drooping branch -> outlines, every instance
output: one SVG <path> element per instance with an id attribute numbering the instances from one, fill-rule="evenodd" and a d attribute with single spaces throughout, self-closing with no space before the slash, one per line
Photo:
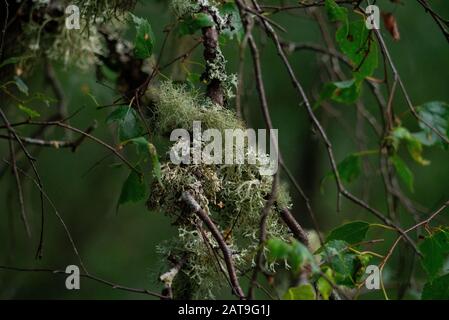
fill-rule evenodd
<path id="1" fill-rule="evenodd" d="M 183 192 L 181 198 L 200 219 L 207 227 L 218 244 L 222 252 L 232 286 L 233 293 L 237 295 L 240 299 L 244 299 L 245 297 L 240 285 L 234 264 L 232 254 L 229 249 L 222 235 L 207 213 L 204 211 L 198 203 L 189 192 Z"/>

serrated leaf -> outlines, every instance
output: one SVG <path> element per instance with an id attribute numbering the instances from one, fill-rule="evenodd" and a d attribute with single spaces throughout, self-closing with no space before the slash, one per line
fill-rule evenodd
<path id="1" fill-rule="evenodd" d="M 146 186 L 142 176 L 135 172 L 136 171 L 131 171 L 128 177 L 123 184 L 118 204 L 120 205 L 129 202 L 136 202 L 144 199 L 146 192 Z"/>
<path id="2" fill-rule="evenodd" d="M 447 274 L 433 280 L 433 281 L 425 284 L 422 294 L 422 300 L 449 300 L 449 274 Z"/>
<path id="3" fill-rule="evenodd" d="M 396 171 L 396 172 L 403 182 L 404 182 L 411 192 L 414 192 L 414 176 L 412 171 L 411 171 L 407 165 L 398 155 L 393 155 L 395 156 L 390 157 L 390 159 Z"/>
<path id="4" fill-rule="evenodd" d="M 36 111 L 21 104 L 18 104 L 18 108 L 23 112 L 29 116 L 31 118 L 35 118 L 40 116 L 40 114 Z"/>
<path id="5" fill-rule="evenodd" d="M 357 255 L 352 253 L 348 251 L 349 245 L 347 242 L 340 240 L 331 240 L 325 244 L 322 248 L 322 253 L 321 253 L 323 260 L 327 262 L 330 267 L 334 270 L 336 283 L 341 285 L 352 286 L 355 284 L 354 277 L 356 271 Z"/>
<path id="6" fill-rule="evenodd" d="M 334 240 L 342 240 L 350 244 L 353 244 L 361 242 L 365 239 L 368 230 L 370 226 L 370 224 L 366 222 L 362 221 L 356 221 L 347 223 L 331 231 L 325 242 L 328 242 Z"/>
<path id="7" fill-rule="evenodd" d="M 151 56 L 153 51 L 155 41 L 155 37 L 149 21 L 143 18 L 140 18 L 132 14 L 131 14 L 136 30 L 136 35 L 134 43 L 134 52 L 136 57 L 140 59 L 145 59 Z"/>
<path id="8" fill-rule="evenodd" d="M 292 288 L 291 288 L 284 294 L 283 299 L 286 300 L 316 300 L 316 294 L 314 289 L 312 285 L 310 284 L 303 284 L 296 287 Z"/>
<path id="9" fill-rule="evenodd" d="M 14 82 L 19 90 L 23 93 L 28 96 L 29 92 L 28 86 L 25 83 L 20 77 L 16 76 L 14 78 L 15 82 Z"/>
<path id="10" fill-rule="evenodd" d="M 422 265 L 428 276 L 431 281 L 439 274 L 444 265 L 446 259 L 449 254 L 449 232 L 445 230 L 440 230 L 427 238 L 419 245 L 419 249 L 423 256 L 421 261 Z"/>
<path id="11" fill-rule="evenodd" d="M 348 26 L 341 26 L 337 31 L 336 36 L 336 40 L 339 45 L 340 49 L 351 61 L 353 68 L 353 76 L 357 81 L 361 81 L 365 78 L 371 76 L 374 72 L 378 65 L 378 51 L 376 42 L 370 39 L 370 34 L 368 29 L 366 28 L 364 20 L 359 20 L 348 23 Z"/>

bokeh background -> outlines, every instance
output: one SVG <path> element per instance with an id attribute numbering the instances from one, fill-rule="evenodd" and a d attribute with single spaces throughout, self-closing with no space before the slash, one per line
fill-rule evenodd
<path id="1" fill-rule="evenodd" d="M 176 235 L 170 220 L 161 214 L 147 211 L 144 203 L 126 204 L 116 213 L 116 206 L 122 184 L 128 174 L 127 170 L 113 166 L 116 160 L 110 157 L 92 170 L 87 171 L 108 152 L 100 146 L 87 140 L 74 154 L 70 150 L 45 148 L 40 151 L 37 164 L 46 190 L 69 228 L 88 269 L 94 274 L 120 284 L 159 291 L 160 287 L 157 278 L 165 263 L 156 252 L 156 246 L 162 241 Z M 309 196 L 323 233 L 350 219 L 375 220 L 366 211 L 344 200 L 341 212 L 336 211 L 336 189 L 332 180 L 321 186 L 321 180 L 329 170 L 329 163 L 322 143 L 311 131 L 309 120 L 295 93 L 270 41 L 258 36 L 261 44 L 263 73 L 274 127 L 279 129 L 279 141 L 287 164 Z M 394 42 L 386 30 L 382 30 L 394 60 L 415 105 L 430 101 L 449 101 L 449 45 L 431 17 L 414 1 L 403 0 L 403 5 L 384 0 L 378 2 L 382 9 L 395 14 L 401 34 L 401 41 Z M 62 227 L 50 207 L 46 205 L 46 218 L 44 256 L 41 261 L 34 258 L 37 247 L 40 221 L 39 193 L 30 182 L 25 185 L 26 205 L 33 228 L 33 238 L 27 241 L 19 215 L 19 208 L 12 175 L 8 173 L 0 181 L 0 264 L 13 266 L 62 269 L 69 264 L 78 264 Z M 146 296 L 113 289 L 88 280 L 82 280 L 80 291 L 65 290 L 64 277 L 52 274 L 0 271 L 0 298 L 113 299 L 149 299 Z M 71 112 L 85 105 L 82 112 L 73 119 L 71 124 L 84 129 L 97 120 L 98 127 L 93 134 L 113 144 L 116 132 L 103 121 L 111 109 L 97 110 L 88 92 L 96 97 L 100 105 L 110 103 L 115 93 L 96 82 L 94 70 L 85 71 L 56 64 L 58 77 L 63 85 Z M 436 148 L 426 148 L 423 155 L 432 162 L 430 166 L 423 167 L 410 161 L 405 151 L 401 151 L 415 175 L 415 190 L 413 194 L 402 188 L 413 199 L 431 212 L 449 197 L 449 152 Z M 341 161 L 347 154 L 358 151 L 354 138 L 356 113 L 355 106 L 334 105 L 335 115 L 319 110 L 318 115 L 333 143 L 337 160 Z M 311 42 L 324 45 L 317 23 L 303 11 L 297 11 L 279 14 L 272 17 L 289 31 L 281 37 L 296 42 Z M 317 56 L 312 52 L 299 52 L 289 55 L 292 65 L 311 98 L 316 97 L 322 84 Z M 134 14 L 150 19 L 157 40 L 155 52 L 159 52 L 165 24 L 172 22 L 173 16 L 168 10 L 165 1 L 139 1 Z M 371 205 L 382 211 L 386 209 L 383 188 L 377 172 L 370 172 L 348 187 L 358 195 L 364 195 Z M 246 61 L 244 106 L 248 126 L 255 128 L 265 127 L 260 112 L 250 59 Z M 293 212 L 301 224 L 307 228 L 312 227 L 303 202 L 292 187 Z M 51 89 L 43 83 L 41 66 L 37 65 L 27 82 L 30 89 L 51 93 Z M 238 67 L 238 48 L 236 43 L 228 43 L 224 49 L 229 72 L 236 72 Z M 363 98 L 368 109 L 379 119 L 378 109 L 368 90 L 364 88 Z M 437 12 L 449 18 L 449 2 L 441 0 L 430 1 Z M 168 61 L 174 56 L 178 39 L 173 37 L 162 60 Z M 369 127 L 365 126 L 368 149 L 376 148 L 378 143 Z M 412 131 L 419 127 L 411 116 L 405 116 L 403 124 Z M 394 270 L 398 257 L 394 256 L 386 272 L 386 277 L 395 277 Z M 402 95 L 398 94 L 395 103 L 396 110 L 407 110 Z M 0 141 L 0 158 L 8 158 L 7 141 Z M 380 253 L 385 251 L 392 238 L 387 236 L 385 244 L 376 247 Z M 404 224 L 411 225 L 412 221 L 406 212 L 401 211 Z M 202 62 L 201 49 L 190 60 Z M 380 293 L 374 292 L 361 298 L 380 298 Z M 63 137 L 62 130 L 54 130 L 51 137 Z M 218 292 L 218 297 L 229 297 L 229 291 Z M 52 113 L 51 107 L 39 111 L 44 115 Z M 442 224 L 448 217 L 447 212 L 438 221 Z M 375 156 L 371 163 L 377 165 Z M 281 1 L 269 1 L 275 5 Z M 374 231 L 370 236 L 377 237 Z"/>

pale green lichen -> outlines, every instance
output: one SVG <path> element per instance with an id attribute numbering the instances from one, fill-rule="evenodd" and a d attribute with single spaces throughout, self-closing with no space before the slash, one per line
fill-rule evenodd
<path id="1" fill-rule="evenodd" d="M 154 125 L 158 134 L 164 135 L 171 132 L 174 128 L 183 128 L 188 130 L 192 129 L 193 120 L 201 121 L 203 128 L 215 128 L 219 130 L 244 128 L 243 122 L 236 117 L 232 111 L 213 104 L 203 97 L 196 91 L 189 91 L 185 85 L 176 85 L 169 81 L 161 83 L 160 87 L 150 89 L 149 95 L 156 105 Z"/>
<path id="2" fill-rule="evenodd" d="M 203 5 L 203 7 L 207 6 L 208 7 L 215 8 L 219 3 L 219 1 L 211 0 L 171 0 L 170 5 L 175 14 L 179 17 L 189 14 L 197 13 L 201 8 Z"/>
<path id="3" fill-rule="evenodd" d="M 193 13 L 198 11 L 200 7 L 198 1 L 194 0 L 172 0 L 170 4 L 172 9 L 177 16 L 180 17 L 184 16 L 184 15 Z"/>
<path id="4" fill-rule="evenodd" d="M 37 58 L 44 55 L 52 60 L 61 61 L 67 66 L 72 65 L 86 70 L 99 62 L 98 55 L 104 54 L 104 45 L 102 37 L 98 31 L 100 26 L 112 26 L 114 30 L 121 30 L 125 23 L 125 14 L 132 9 L 136 2 L 135 0 L 120 1 L 116 0 L 111 1 L 107 0 L 95 1 L 91 0 L 85 1 L 77 1 L 61 1 L 56 3 L 45 1 L 36 2 L 31 9 L 30 16 L 39 16 L 39 19 L 32 19 L 27 23 L 23 25 L 23 32 L 18 39 L 24 55 Z M 80 10 L 80 29 L 68 29 L 65 25 L 66 14 L 64 9 L 69 5 L 77 5 Z"/>
<path id="5" fill-rule="evenodd" d="M 81 14 L 84 19 L 88 20 L 89 23 L 95 23 L 108 21 L 112 18 L 123 18 L 125 13 L 132 11 L 138 0 L 76 0 L 68 4 L 76 4 L 80 9 Z"/>
<path id="6" fill-rule="evenodd" d="M 215 240 L 195 215 L 191 214 L 184 203 L 179 200 L 183 191 L 189 191 L 203 209 L 210 214 L 232 251 L 237 270 L 247 270 L 253 266 L 256 253 L 259 248 L 259 229 L 261 213 L 271 192 L 273 177 L 260 174 L 260 163 L 252 164 L 240 164 L 208 165 L 204 164 L 176 165 L 168 161 L 168 155 L 167 160 L 162 166 L 161 183 L 153 183 L 148 204 L 149 208 L 166 214 L 174 218 L 178 229 L 178 237 L 160 246 L 159 250 L 165 257 L 189 255 L 186 266 L 182 268 L 180 277 L 173 285 L 178 298 L 196 298 L 213 297 L 218 287 L 227 285 L 223 272 L 226 268 L 221 258 L 213 258 L 220 256 L 220 251 Z M 171 130 L 183 128 L 191 132 L 193 121 L 202 121 L 202 129 L 215 128 L 222 132 L 226 129 L 243 129 L 244 125 L 230 110 L 211 104 L 197 93 L 188 91 L 185 86 L 164 82 L 156 89 L 150 90 L 154 103 L 154 134 L 166 136 Z M 268 217 L 266 228 L 268 236 L 287 240 L 292 235 L 281 221 L 277 213 L 281 208 L 290 207 L 291 203 L 286 187 L 281 184 L 278 189 L 275 202 Z M 266 268 L 273 271 L 274 265 L 267 263 Z M 249 152 L 246 145 L 245 152 Z"/>
<path id="7" fill-rule="evenodd" d="M 71 65 L 75 65 L 82 70 L 86 70 L 93 65 L 99 63 L 98 55 L 104 54 L 103 44 L 100 36 L 96 28 L 90 27 L 89 33 L 74 32 L 64 28 L 60 35 L 56 38 L 51 46 L 47 49 L 45 51 L 46 56 L 51 59 L 62 61 L 65 66 Z"/>

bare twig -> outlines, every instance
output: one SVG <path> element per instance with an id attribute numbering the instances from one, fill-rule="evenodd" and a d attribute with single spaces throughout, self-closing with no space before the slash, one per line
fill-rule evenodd
<path id="1" fill-rule="evenodd" d="M 110 287 L 113 289 L 135 293 L 147 295 L 159 298 L 165 298 L 167 297 L 155 292 L 151 291 L 147 289 L 139 288 L 134 288 L 117 284 L 112 282 L 93 275 L 92 274 L 80 273 L 80 276 Z M 0 265 L 0 270 L 8 271 L 27 272 L 36 272 L 58 274 L 67 274 L 64 270 L 40 268 L 20 268 L 16 267 L 4 266 Z"/>
<path id="2" fill-rule="evenodd" d="M 37 258 L 41 258 L 43 253 L 44 231 L 45 216 L 44 211 L 44 198 L 42 190 L 43 190 L 43 184 L 36 166 L 34 162 L 35 160 L 28 151 L 24 145 L 24 144 L 11 125 L 5 114 L 0 107 L 0 115 L 3 119 L 3 121 L 8 130 L 18 143 L 20 147 L 26 156 L 33 170 L 39 185 L 41 189 L 40 195 L 41 207 L 41 229 L 39 243 L 36 255 Z"/>
<path id="3" fill-rule="evenodd" d="M 21 182 L 18 172 L 17 167 L 17 163 L 14 149 L 13 144 L 13 140 L 11 132 L 8 133 L 10 155 L 12 162 L 12 169 L 15 179 L 18 193 L 19 203 L 21 211 L 21 217 L 25 227 L 26 232 L 28 237 L 31 238 L 31 230 L 28 221 L 27 215 L 25 210 L 25 206 L 24 202 L 23 193 Z"/>
<path id="4" fill-rule="evenodd" d="M 29 121 L 21 123 L 15 125 L 24 125 L 26 124 L 38 126 L 56 126 L 61 127 L 66 129 L 80 134 L 101 145 L 113 153 L 121 160 L 132 170 L 141 176 L 141 172 L 138 170 L 116 149 L 100 139 L 82 130 L 59 121 Z"/>

